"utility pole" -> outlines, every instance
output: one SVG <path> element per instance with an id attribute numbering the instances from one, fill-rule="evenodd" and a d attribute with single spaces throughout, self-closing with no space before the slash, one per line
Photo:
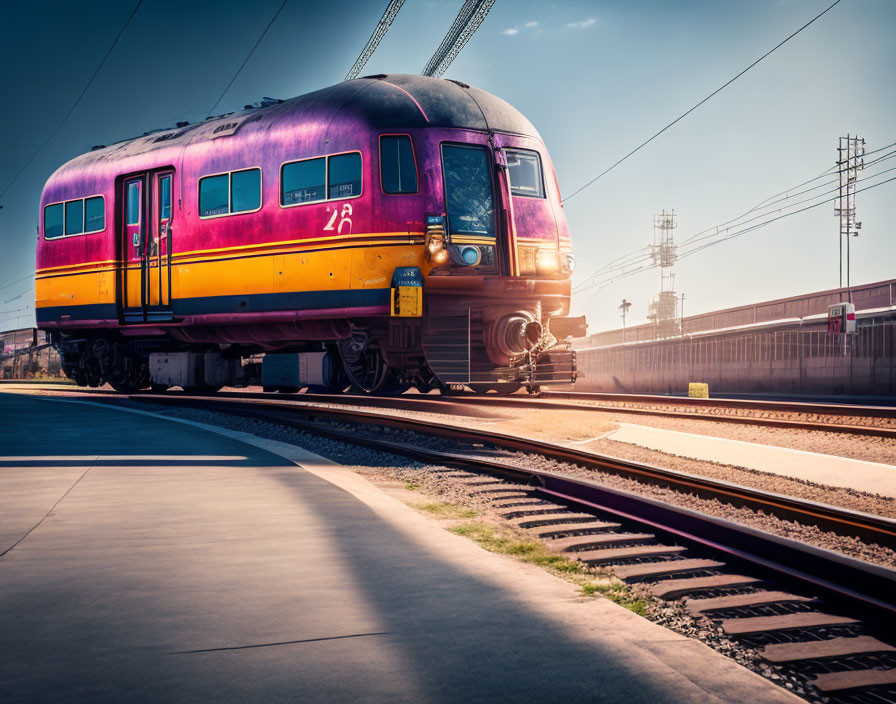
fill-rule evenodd
<path id="1" fill-rule="evenodd" d="M 623 322 L 623 326 L 622 331 L 623 333 L 622 338 L 623 344 L 625 341 L 626 317 L 632 303 L 623 298 L 622 302 L 619 307 L 621 314 Z"/>
<path id="2" fill-rule="evenodd" d="M 673 266 L 677 258 L 677 248 L 674 242 L 673 231 L 677 226 L 675 211 L 663 211 L 654 217 L 654 242 L 651 246 L 651 254 L 654 265 L 660 267 L 660 292 L 649 305 L 648 318 L 655 324 L 655 337 L 660 338 L 673 336 L 679 332 L 679 322 L 677 314 L 678 299 L 674 289 L 674 277 Z"/>
<path id="3" fill-rule="evenodd" d="M 684 305 L 685 295 L 683 292 L 680 297 L 680 308 L 679 312 L 680 316 L 680 323 L 681 333 L 684 334 Z"/>
<path id="4" fill-rule="evenodd" d="M 839 137 L 838 155 L 839 189 L 837 206 L 834 211 L 839 217 L 840 226 L 839 247 L 840 259 L 839 286 L 843 288 L 844 272 L 844 240 L 845 242 L 845 256 L 846 288 L 850 289 L 850 237 L 857 237 L 862 224 L 856 221 L 855 202 L 855 188 L 858 172 L 864 168 L 865 139 L 855 136 Z"/>

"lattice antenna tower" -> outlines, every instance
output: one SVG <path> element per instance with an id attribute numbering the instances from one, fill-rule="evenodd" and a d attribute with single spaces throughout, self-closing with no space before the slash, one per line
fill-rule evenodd
<path id="1" fill-rule="evenodd" d="M 437 77 L 441 76 L 459 53 L 484 20 L 496 0 L 465 0 L 457 16 L 439 46 L 422 71 L 422 75 Z"/>
<path id="2" fill-rule="evenodd" d="M 678 316 L 678 298 L 674 290 L 674 276 L 673 266 L 677 258 L 677 247 L 674 241 L 674 230 L 677 226 L 675 210 L 667 211 L 663 210 L 660 214 L 654 215 L 654 242 L 651 246 L 651 255 L 654 265 L 660 268 L 660 292 L 649 305 L 648 318 L 655 324 L 656 337 L 666 337 L 678 334 L 680 330 L 680 322 Z"/>
<path id="3" fill-rule="evenodd" d="M 839 247 L 840 251 L 840 287 L 843 287 L 845 265 L 846 288 L 850 287 L 850 241 L 852 237 L 857 237 L 862 224 L 856 220 L 855 191 L 858 172 L 864 168 L 865 140 L 857 136 L 839 137 L 838 155 L 839 187 L 837 206 L 834 211 L 839 217 L 840 227 Z"/>
<path id="4" fill-rule="evenodd" d="M 344 79 L 345 81 L 353 79 L 357 77 L 375 51 L 383 37 L 384 37 L 405 1 L 406 0 L 390 0 L 381 18 L 375 27 L 367 43 L 353 66 L 346 75 Z"/>

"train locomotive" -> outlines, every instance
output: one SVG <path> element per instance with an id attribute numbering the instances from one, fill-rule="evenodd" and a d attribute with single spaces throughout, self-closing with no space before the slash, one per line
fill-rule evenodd
<path id="1" fill-rule="evenodd" d="M 38 327 L 50 333 L 67 375 L 83 386 L 110 384 L 117 390 L 212 389 L 261 380 L 268 389 L 295 390 L 303 386 L 340 390 L 350 386 L 368 393 L 394 393 L 407 388 L 506 392 L 574 382 L 577 372 L 570 338 L 584 333 L 584 319 L 569 318 L 571 243 L 550 158 L 537 131 L 521 113 L 496 96 L 457 81 L 409 75 L 375 75 L 346 82 L 286 101 L 269 100 L 241 111 L 99 147 L 66 163 L 51 176 L 42 191 L 36 259 L 36 311 Z"/>

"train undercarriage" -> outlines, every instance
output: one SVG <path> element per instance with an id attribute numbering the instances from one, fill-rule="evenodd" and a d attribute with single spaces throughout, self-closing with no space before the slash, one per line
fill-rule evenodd
<path id="1" fill-rule="evenodd" d="M 469 288 L 448 288 L 427 296 L 427 312 L 419 317 L 384 317 L 220 327 L 184 327 L 126 328 L 52 333 L 65 373 L 79 385 L 95 387 L 108 383 L 118 391 L 128 393 L 143 389 L 162 391 L 175 386 L 190 391 L 213 391 L 225 386 L 260 385 L 271 391 L 298 391 L 303 388 L 331 392 L 353 390 L 371 394 L 397 394 L 413 387 L 425 393 L 437 388 L 446 394 L 468 389 L 481 393 L 511 393 L 523 387 L 532 394 L 544 385 L 573 383 L 577 375 L 575 357 L 569 341 L 579 321 L 551 314 L 566 313 L 563 295 L 517 296 L 515 305 L 507 305 L 506 278 L 499 286 L 480 286 L 473 297 Z"/>

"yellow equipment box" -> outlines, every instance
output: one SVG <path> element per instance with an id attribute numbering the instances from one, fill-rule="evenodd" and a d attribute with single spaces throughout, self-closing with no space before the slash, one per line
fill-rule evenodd
<path id="1" fill-rule="evenodd" d="M 707 383 L 700 383 L 690 382 L 688 389 L 688 396 L 692 398 L 709 398 L 709 387 Z"/>

